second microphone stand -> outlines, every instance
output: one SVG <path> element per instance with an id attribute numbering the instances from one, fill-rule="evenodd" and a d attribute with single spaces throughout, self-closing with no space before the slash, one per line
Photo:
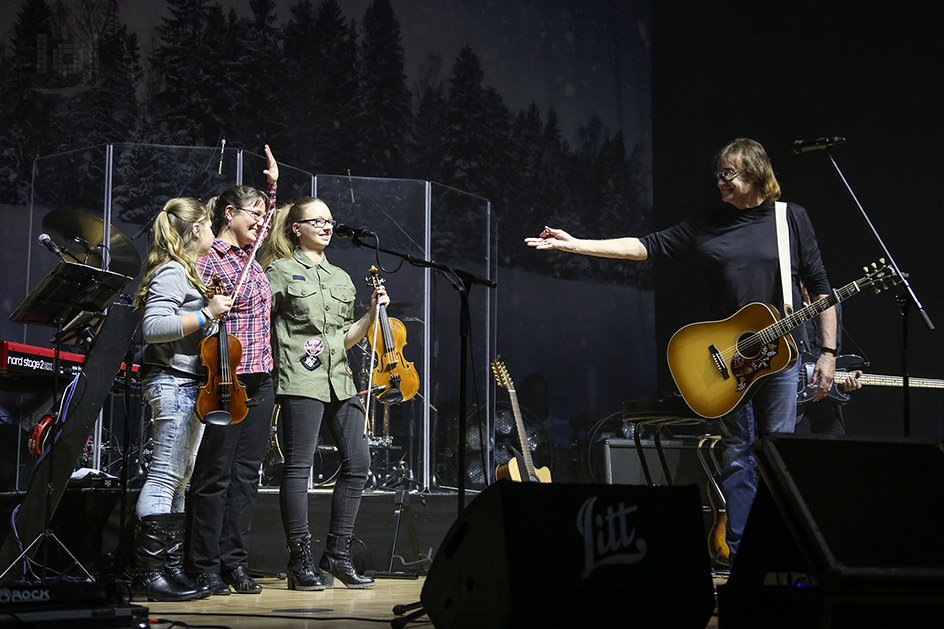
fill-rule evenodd
<path id="1" fill-rule="evenodd" d="M 378 243 L 374 245 L 363 242 L 357 234 L 352 234 L 351 243 L 359 247 L 366 247 L 398 257 L 414 266 L 439 270 L 460 296 L 459 327 L 460 357 L 459 380 L 459 416 L 457 454 L 458 478 L 457 482 L 458 496 L 458 514 L 463 511 L 465 504 L 465 469 L 466 449 L 465 445 L 466 425 L 468 362 L 468 350 L 471 322 L 469 300 L 469 292 L 475 283 L 491 288 L 497 288 L 496 282 L 432 261 L 420 258 L 404 253 L 381 248 Z"/>

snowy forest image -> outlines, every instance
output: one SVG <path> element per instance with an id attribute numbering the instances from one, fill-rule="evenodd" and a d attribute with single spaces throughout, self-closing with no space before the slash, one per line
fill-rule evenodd
<path id="1" fill-rule="evenodd" d="M 337 219 L 357 225 L 357 205 L 372 203 L 365 180 L 432 182 L 447 193 L 436 195 L 429 252 L 433 260 L 451 263 L 482 262 L 483 225 L 469 209 L 489 208 L 493 241 L 487 264 L 497 268 L 495 347 L 520 382 L 535 383 L 536 398 L 521 395 L 527 421 L 539 422 L 550 440 L 568 450 L 604 417 L 618 424 L 621 400 L 649 396 L 655 389 L 652 278 L 652 265 L 530 250 L 522 241 L 550 224 L 585 238 L 643 234 L 652 230 L 648 6 L 562 0 L 501 3 L 464 0 L 431 3 L 415 0 L 13 0 L 0 11 L 0 91 L 0 212 L 11 218 L 4 230 L 18 244 L 2 255 L 3 265 L 26 264 L 25 248 L 34 249 L 38 219 L 51 210 L 99 211 L 106 185 L 113 224 L 128 236 L 147 233 L 151 219 L 169 197 L 190 196 L 206 201 L 235 180 L 235 151 L 244 150 L 246 184 L 263 187 L 263 145 L 270 145 L 280 165 L 279 205 L 307 195 L 310 176 L 318 176 L 319 189 Z M 430 400 L 452 415 L 454 374 L 429 368 L 445 392 Z M 453 352 L 452 294 L 447 294 L 450 311 L 431 341 L 441 352 Z M 3 279 L 5 312 L 14 309 L 24 293 L 22 272 Z M 414 203 L 418 186 L 386 185 L 395 202 Z M 476 375 L 470 405 L 482 405 L 491 379 Z M 421 303 L 424 296 L 400 291 L 400 308 Z M 475 358 L 476 374 L 487 374 L 488 355 Z M 398 248 L 400 234 L 394 228 L 384 244 Z M 109 173 L 103 156 L 114 145 L 114 162 Z M 481 274 L 485 265 L 466 269 Z"/>
<path id="2" fill-rule="evenodd" d="M 574 134 L 566 138 L 556 110 L 534 101 L 520 110 L 510 109 L 501 93 L 487 84 L 481 58 L 469 44 L 448 60 L 429 50 L 413 80 L 407 80 L 398 16 L 389 0 L 372 1 L 362 16 L 347 15 L 338 0 L 299 0 L 278 25 L 275 0 L 246 0 L 251 14 L 244 17 L 209 0 L 167 0 L 168 13 L 154 28 L 154 47 L 144 56 L 138 36 L 119 20 L 119 0 L 48 1 L 24 0 L 13 24 L 0 78 L 5 99 L 0 115 L 0 203 L 23 204 L 28 200 L 33 157 L 112 142 L 204 147 L 225 144 L 259 153 L 264 142 L 272 146 L 279 160 L 313 173 L 431 180 L 490 200 L 499 220 L 501 265 L 534 269 L 560 277 L 592 276 L 646 285 L 646 265 L 610 265 L 582 257 L 569 256 L 550 267 L 518 245 L 523 232 L 508 227 L 566 223 L 577 207 L 584 234 L 641 233 L 648 223 L 648 169 L 637 145 L 627 141 L 621 129 L 610 129 L 595 115 L 580 121 Z M 136 182 L 137 190 L 116 190 L 123 222 L 141 221 L 175 191 L 164 186 L 166 168 L 186 168 L 180 164 L 151 164 L 123 180 Z M 77 207 L 92 205 L 80 189 L 70 193 Z M 84 175 L 93 176 L 97 163 Z"/>

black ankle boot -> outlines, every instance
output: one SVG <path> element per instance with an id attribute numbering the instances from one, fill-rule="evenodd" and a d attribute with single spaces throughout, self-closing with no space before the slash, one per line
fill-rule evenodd
<path id="1" fill-rule="evenodd" d="M 156 514 L 140 518 L 140 527 L 135 543 L 135 571 L 132 583 L 132 592 L 136 597 L 145 598 L 150 601 L 167 601 L 176 602 L 198 599 L 204 594 L 192 584 L 188 587 L 168 574 L 168 542 L 173 514 Z"/>
<path id="2" fill-rule="evenodd" d="M 288 590 L 312 591 L 324 590 L 325 586 L 315 573 L 310 544 L 310 535 L 287 540 L 287 548 L 290 554 L 290 558 L 287 569 Z"/>
<path id="3" fill-rule="evenodd" d="M 353 589 L 359 589 L 372 587 L 375 579 L 359 575 L 356 571 L 351 559 L 351 551 L 352 535 L 339 536 L 330 534 L 327 537 L 325 550 L 319 562 L 318 575 L 327 588 L 333 588 L 335 577 L 347 587 Z"/>

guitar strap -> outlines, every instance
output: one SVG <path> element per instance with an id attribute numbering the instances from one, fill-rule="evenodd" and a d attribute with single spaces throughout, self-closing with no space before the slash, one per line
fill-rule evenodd
<path id="1" fill-rule="evenodd" d="M 775 205 L 776 220 L 781 282 L 783 294 L 784 316 L 788 316 L 793 313 L 791 270 L 789 240 L 789 230 L 787 222 L 787 203 L 778 201 Z"/>

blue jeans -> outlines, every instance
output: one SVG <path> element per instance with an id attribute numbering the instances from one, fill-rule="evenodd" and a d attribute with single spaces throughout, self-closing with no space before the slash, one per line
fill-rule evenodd
<path id="1" fill-rule="evenodd" d="M 146 376 L 142 386 L 144 397 L 151 407 L 153 452 L 145 483 L 140 493 L 135 512 L 140 517 L 158 514 L 183 512 L 186 486 L 192 473 L 198 447 L 204 427 L 194 412 L 199 386 L 195 379 L 182 377 L 163 371 L 156 371 Z"/>
<path id="2" fill-rule="evenodd" d="M 799 370 L 798 365 L 766 378 L 749 402 L 742 404 L 720 419 L 721 434 L 726 448 L 721 483 L 726 502 L 727 520 L 726 541 L 732 554 L 736 554 L 758 486 L 758 479 L 754 457 L 750 450 L 755 439 L 774 433 L 789 433 L 794 431 L 797 410 L 796 399 Z"/>

